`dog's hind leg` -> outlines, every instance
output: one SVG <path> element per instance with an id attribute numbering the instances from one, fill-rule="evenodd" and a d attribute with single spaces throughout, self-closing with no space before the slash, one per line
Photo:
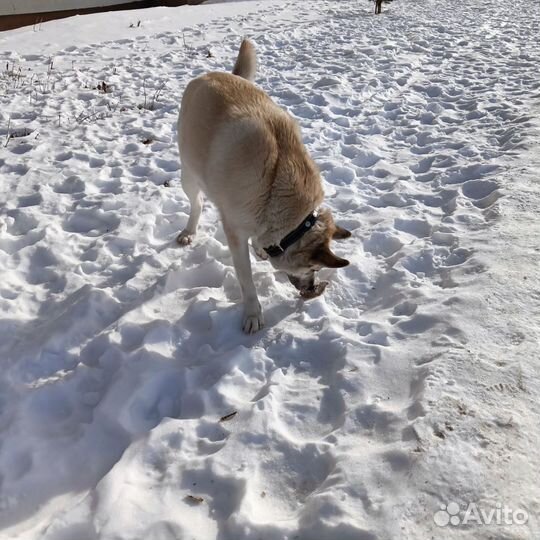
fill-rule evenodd
<path id="1" fill-rule="evenodd" d="M 191 207 L 187 225 L 184 229 L 178 236 L 176 240 L 181 245 L 190 245 L 195 235 L 202 210 L 203 202 L 203 196 L 196 179 L 185 168 L 182 172 L 182 186 L 190 202 Z"/>

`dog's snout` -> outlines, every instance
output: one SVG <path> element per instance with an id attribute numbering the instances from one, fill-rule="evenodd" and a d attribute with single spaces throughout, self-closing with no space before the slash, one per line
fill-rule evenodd
<path id="1" fill-rule="evenodd" d="M 315 273 L 311 272 L 309 275 L 300 277 L 288 274 L 287 275 L 290 282 L 297 289 L 301 291 L 308 290 L 313 290 L 315 286 Z"/>

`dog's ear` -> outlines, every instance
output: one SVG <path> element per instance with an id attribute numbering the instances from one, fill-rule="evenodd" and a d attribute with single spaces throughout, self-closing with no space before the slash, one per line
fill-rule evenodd
<path id="1" fill-rule="evenodd" d="M 334 254 L 330 250 L 327 246 L 321 246 L 316 249 L 312 255 L 312 260 L 317 263 L 329 268 L 341 268 L 346 266 L 350 264 L 348 260 L 339 257 Z"/>
<path id="2" fill-rule="evenodd" d="M 352 234 L 351 232 L 337 225 L 335 225 L 335 229 L 332 236 L 333 239 L 338 240 L 349 238 Z"/>

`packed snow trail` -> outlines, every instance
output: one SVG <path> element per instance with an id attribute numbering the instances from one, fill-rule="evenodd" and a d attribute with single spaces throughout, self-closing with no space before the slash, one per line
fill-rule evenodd
<path id="1" fill-rule="evenodd" d="M 0 128 L 1 220 L 0 347 L 0 538 L 27 540 L 242 539 L 363 540 L 408 538 L 528 538 L 538 533 L 539 489 L 538 465 L 529 454 L 539 439 L 533 363 L 539 331 L 527 314 L 540 299 L 538 280 L 526 269 L 534 269 L 534 241 L 522 251 L 513 248 L 516 232 L 500 214 L 508 194 L 535 174 L 527 149 L 538 134 L 532 117 L 539 98 L 538 3 L 482 1 L 396 2 L 375 18 L 367 1 L 246 2 L 246 12 L 184 29 L 83 46 L 73 42 L 53 55 L 2 50 Z M 180 187 L 175 122 L 182 91 L 190 79 L 211 70 L 230 70 L 243 35 L 255 40 L 259 59 L 257 83 L 300 122 L 306 145 L 321 168 L 328 203 L 339 223 L 354 231 L 353 239 L 335 243 L 336 252 L 352 261 L 348 268 L 326 274 L 331 283 L 323 297 L 303 303 L 284 277 L 264 262 L 254 262 L 254 278 L 265 314 L 266 329 L 250 338 L 240 332 L 240 291 L 216 211 L 206 204 L 197 241 L 188 249 L 177 248 L 173 239 L 186 223 L 189 204 Z M 489 508 L 506 501 L 530 513 L 526 525 L 438 528 L 433 514 L 450 501 L 484 503 Z M 507 279 L 500 258 L 506 251 L 520 258 L 531 287 L 530 304 L 508 322 L 505 296 L 529 294 Z M 539 191 L 528 181 L 529 197 L 515 212 L 535 212 Z M 181 20 L 182 8 L 170 11 Z"/>

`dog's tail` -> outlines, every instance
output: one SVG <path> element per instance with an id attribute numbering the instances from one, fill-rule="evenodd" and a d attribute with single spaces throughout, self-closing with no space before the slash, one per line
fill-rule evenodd
<path id="1" fill-rule="evenodd" d="M 255 48 L 252 42 L 244 38 L 240 47 L 239 53 L 234 66 L 232 73 L 250 81 L 253 81 L 256 73 L 257 63 Z"/>

